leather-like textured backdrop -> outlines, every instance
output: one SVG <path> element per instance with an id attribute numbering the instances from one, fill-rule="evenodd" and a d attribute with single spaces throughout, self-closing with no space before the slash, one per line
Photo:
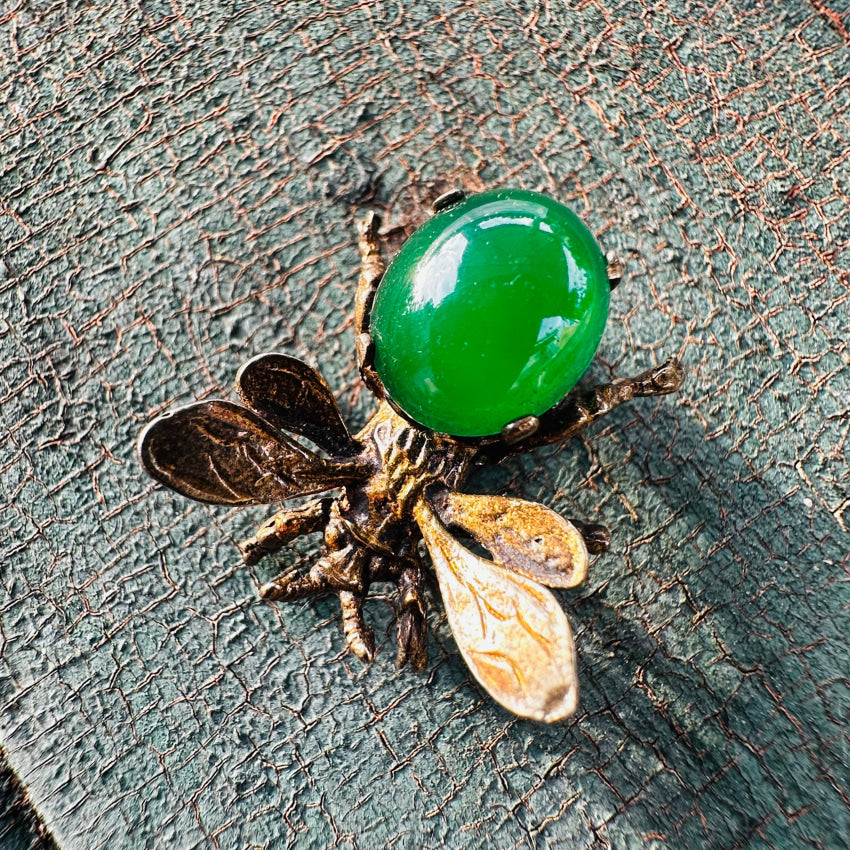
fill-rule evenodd
<path id="1" fill-rule="evenodd" d="M 761 2 L 439 2 L 11 2 L 0 3 L 0 510 L 0 741 L 37 814 L 61 849 L 216 848 L 844 848 L 850 829 L 850 774 L 848 376 L 850 233 L 850 13 L 840 0 Z M 548 728 L 513 718 L 480 692 L 459 657 L 434 590 L 428 672 L 397 672 L 388 597 L 368 605 L 381 651 L 369 669 L 345 653 L 335 600 L 271 605 L 257 600 L 257 585 L 285 566 L 311 563 L 320 541 L 309 537 L 255 570 L 240 566 L 234 543 L 266 515 L 194 505 L 151 484 L 133 456 L 142 424 L 173 404 L 229 393 L 238 364 L 260 351 L 289 352 L 321 368 L 352 427 L 361 426 L 374 405 L 355 372 L 351 313 L 358 269 L 354 219 L 371 206 L 382 212 L 391 249 L 427 217 L 430 200 L 446 189 L 504 186 L 540 189 L 570 205 L 626 264 L 590 380 L 630 374 L 681 353 L 689 377 L 679 396 L 635 402 L 571 445 L 537 452 L 474 478 L 471 487 L 541 501 L 566 515 L 609 524 L 614 542 L 580 589 L 559 594 L 577 635 L 582 708 L 569 722 Z"/>

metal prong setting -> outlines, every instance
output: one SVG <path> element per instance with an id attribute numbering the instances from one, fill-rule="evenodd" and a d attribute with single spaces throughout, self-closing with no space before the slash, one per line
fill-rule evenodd
<path id="1" fill-rule="evenodd" d="M 381 223 L 381 215 L 374 210 L 369 210 L 359 222 L 357 225 L 360 236 L 367 242 L 374 242 L 377 238 L 378 230 Z"/>
<path id="2" fill-rule="evenodd" d="M 503 427 L 501 433 L 503 441 L 509 445 L 513 445 L 519 442 L 535 433 L 539 427 L 539 419 L 531 414 L 512 421 Z"/>
<path id="3" fill-rule="evenodd" d="M 374 341 L 369 333 L 360 333 L 355 340 L 356 352 L 359 365 L 361 370 L 366 370 L 372 367 L 374 363 Z"/>
<path id="4" fill-rule="evenodd" d="M 432 212 L 438 213 L 452 207 L 466 198 L 466 192 L 459 189 L 455 189 L 444 193 L 435 199 L 432 204 Z"/>
<path id="5" fill-rule="evenodd" d="M 612 252 L 608 252 L 606 256 L 607 264 L 607 275 L 610 289 L 613 291 L 620 282 L 623 274 L 623 262 Z"/>

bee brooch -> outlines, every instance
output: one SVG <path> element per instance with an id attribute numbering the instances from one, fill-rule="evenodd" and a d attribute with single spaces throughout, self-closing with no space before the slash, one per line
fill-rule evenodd
<path id="1" fill-rule="evenodd" d="M 610 290 L 620 278 L 617 263 L 608 263 L 590 231 L 571 211 L 543 195 L 521 190 L 500 190 L 467 197 L 456 191 L 435 201 L 434 216 L 411 236 L 385 272 L 378 241 L 378 218 L 372 213 L 359 224 L 361 271 L 355 306 L 356 351 L 361 376 L 380 404 L 360 434 L 351 435 L 322 376 L 304 362 L 283 354 L 261 354 L 241 366 L 235 381 L 240 403 L 215 399 L 178 408 L 152 421 L 141 434 L 138 451 L 143 468 L 157 481 L 194 500 L 232 506 L 282 503 L 297 497 L 339 489 L 339 494 L 280 510 L 239 546 L 246 563 L 253 564 L 301 535 L 323 530 L 326 552 L 307 572 L 289 569 L 259 589 L 263 599 L 291 601 L 317 594 L 337 593 L 341 604 L 343 631 L 348 648 L 366 662 L 374 657 L 374 637 L 363 616 L 363 602 L 373 582 L 394 582 L 399 664 L 423 670 L 427 652 L 423 540 L 458 648 L 476 679 L 497 702 L 519 716 L 550 722 L 568 717 L 577 707 L 578 689 L 574 643 L 566 616 L 548 587 L 572 588 L 585 578 L 589 556 L 607 550 L 610 536 L 603 526 L 570 522 L 544 506 L 514 498 L 466 494 L 460 489 L 472 468 L 541 446 L 570 439 L 626 400 L 675 392 L 682 385 L 683 371 L 674 358 L 638 376 L 584 390 L 573 389 L 595 354 L 607 319 Z M 475 553 L 464 541 L 475 540 L 491 558 Z M 289 435 L 306 437 L 319 451 L 310 450 Z"/>

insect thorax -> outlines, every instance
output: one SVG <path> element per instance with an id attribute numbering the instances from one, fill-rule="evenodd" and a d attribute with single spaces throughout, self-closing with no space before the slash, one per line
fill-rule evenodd
<path id="1" fill-rule="evenodd" d="M 418 539 L 412 519 L 414 506 L 424 490 L 434 485 L 452 488 L 459 486 L 465 477 L 474 453 L 474 447 L 457 443 L 432 432 L 409 423 L 384 402 L 357 438 L 374 453 L 376 472 L 363 487 L 349 488 L 349 497 L 357 522 L 354 531 L 367 544 L 390 553 L 405 556 Z"/>

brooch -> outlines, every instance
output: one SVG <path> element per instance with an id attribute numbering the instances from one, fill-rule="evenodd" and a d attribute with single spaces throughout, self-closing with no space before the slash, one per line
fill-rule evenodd
<path id="1" fill-rule="evenodd" d="M 366 662 L 374 656 L 374 635 L 364 620 L 363 602 L 373 582 L 394 582 L 399 665 L 426 666 L 427 624 L 423 584 L 426 567 L 419 543 L 424 540 L 457 646 L 475 678 L 496 701 L 519 716 L 550 722 L 568 717 L 577 707 L 578 689 L 574 644 L 566 615 L 547 587 L 572 588 L 585 578 L 589 556 L 606 550 L 611 536 L 603 526 L 571 522 L 546 507 L 515 498 L 466 494 L 460 490 L 472 467 L 571 438 L 624 401 L 677 391 L 684 376 L 674 358 L 640 375 L 585 390 L 573 389 L 595 355 L 607 319 L 610 289 L 618 282 L 618 265 L 607 263 L 595 238 L 574 213 L 544 195 L 522 190 L 498 190 L 468 197 L 451 192 L 434 202 L 434 216 L 412 235 L 385 271 L 378 242 L 378 218 L 372 213 L 359 225 L 361 270 L 355 305 L 356 349 L 361 377 L 380 402 L 378 409 L 360 433 L 352 436 L 323 377 L 303 361 L 283 354 L 262 354 L 243 364 L 235 379 L 240 403 L 217 399 L 182 406 L 151 422 L 139 437 L 140 463 L 154 479 L 181 494 L 203 502 L 234 506 L 281 503 L 294 498 L 338 489 L 340 493 L 279 511 L 239 546 L 249 565 L 304 534 L 323 530 L 326 552 L 306 573 L 290 568 L 259 590 L 263 599 L 289 601 L 327 592 L 339 595 L 346 646 Z M 491 557 L 476 553 L 463 540 L 475 540 Z M 321 451 L 309 450 L 291 435 L 305 437 Z"/>

